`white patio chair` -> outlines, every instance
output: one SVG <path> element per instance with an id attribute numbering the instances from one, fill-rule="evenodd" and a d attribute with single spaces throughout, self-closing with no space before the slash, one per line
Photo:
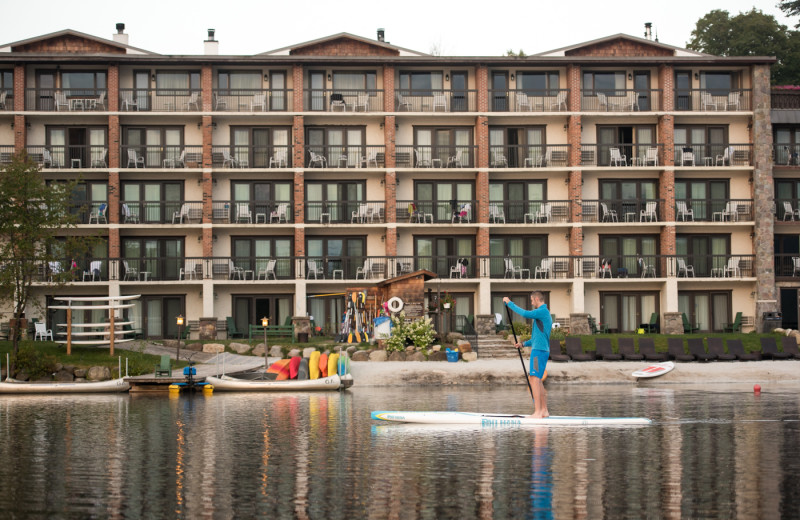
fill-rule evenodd
<path id="1" fill-rule="evenodd" d="M 236 158 L 231 155 L 230 151 L 224 149 L 222 152 L 223 157 L 223 161 L 222 165 L 223 169 L 227 164 L 227 167 L 232 168 L 240 166 L 239 162 Z"/>
<path id="2" fill-rule="evenodd" d="M 551 102 L 549 109 L 552 112 L 555 107 L 556 111 L 561 111 L 561 107 L 563 107 L 566 112 L 568 109 L 566 100 L 567 98 L 567 91 L 560 91 L 553 102 Z M 601 94 L 598 94 L 598 98 Z"/>
<path id="3" fill-rule="evenodd" d="M 132 149 L 127 149 L 128 162 L 126 167 L 130 167 L 132 163 L 136 169 L 141 166 L 143 169 L 145 166 L 145 159 L 143 155 L 139 155 L 137 151 Z"/>
<path id="4" fill-rule="evenodd" d="M 309 167 L 318 167 L 323 168 L 327 167 L 327 160 L 324 155 L 318 154 L 312 151 L 309 151 L 310 156 Z"/>
<path id="5" fill-rule="evenodd" d="M 163 168 L 168 168 L 185 167 L 185 157 L 186 153 L 183 149 L 180 154 L 177 158 L 175 157 L 164 159 L 163 164 Z"/>
<path id="6" fill-rule="evenodd" d="M 656 211 L 657 205 L 657 201 L 649 201 L 645 203 L 645 208 L 640 211 L 640 222 L 647 221 L 654 222 L 658 220 L 658 217 Z"/>
<path id="7" fill-rule="evenodd" d="M 784 209 L 784 213 L 783 220 L 786 221 L 788 216 L 790 221 L 794 221 L 796 214 L 800 219 L 800 209 L 796 210 L 793 210 L 790 202 L 784 200 L 783 205 Z"/>
<path id="8" fill-rule="evenodd" d="M 681 158 L 681 166 L 686 166 L 687 164 L 690 166 L 695 166 L 695 157 L 693 151 L 683 151 Z"/>
<path id="9" fill-rule="evenodd" d="M 736 110 L 736 111 L 740 110 L 740 102 L 741 92 L 737 91 L 729 92 L 726 105 L 726 110 Z"/>
<path id="10" fill-rule="evenodd" d="M 471 203 L 466 203 L 462 205 L 458 213 L 454 213 L 451 219 L 451 223 L 454 223 L 457 218 L 461 224 L 465 219 L 469 224 L 470 220 Z"/>
<path id="11" fill-rule="evenodd" d="M 138 101 L 134 97 L 134 91 L 121 91 L 121 110 L 126 111 L 130 110 L 131 107 L 136 107 L 137 112 L 139 110 Z"/>
<path id="12" fill-rule="evenodd" d="M 101 274 L 101 268 L 102 264 L 100 260 L 90 261 L 90 263 L 88 271 L 83 271 L 82 277 L 82 281 L 86 281 L 87 277 L 91 277 L 91 280 L 94 281 L 100 278 Z"/>
<path id="13" fill-rule="evenodd" d="M 34 324 L 35 330 L 34 340 L 45 341 L 49 337 L 50 340 L 53 341 L 53 334 L 52 329 L 47 329 L 45 323 L 38 322 Z"/>
<path id="14" fill-rule="evenodd" d="M 200 92 L 196 91 L 191 93 L 189 98 L 186 102 L 185 106 L 187 111 L 191 111 L 193 106 L 195 111 L 200 111 Z"/>
<path id="15" fill-rule="evenodd" d="M 715 112 L 717 109 L 717 105 L 712 96 L 710 92 L 706 91 L 701 91 L 701 110 L 706 111 L 711 106 Z"/>
<path id="16" fill-rule="evenodd" d="M 618 222 L 618 216 L 616 210 L 609 210 L 607 203 L 600 203 L 602 214 L 602 222 Z"/>
<path id="17" fill-rule="evenodd" d="M 532 106 L 529 98 L 527 94 L 522 92 L 516 92 L 516 112 L 528 111 L 532 111 Z"/>
<path id="18" fill-rule="evenodd" d="M 724 221 L 728 220 L 733 221 L 737 220 L 738 214 L 738 203 L 733 201 L 727 202 L 724 210 L 722 211 L 714 212 L 712 215 L 712 221 L 716 220 L 719 215 L 720 221 Z"/>
<path id="19" fill-rule="evenodd" d="M 432 111 L 436 113 L 437 107 L 441 108 L 446 112 L 448 111 L 447 100 L 445 93 L 441 92 L 435 92 L 433 95 Z"/>
<path id="20" fill-rule="evenodd" d="M 363 108 L 364 113 L 369 111 L 369 93 L 364 92 L 362 93 L 358 93 L 356 101 L 353 107 L 354 112 L 358 111 L 359 108 Z"/>
<path id="21" fill-rule="evenodd" d="M 511 274 L 511 278 L 516 278 L 516 273 L 522 268 L 519 266 L 515 266 L 512 259 L 509 256 L 504 259 L 505 272 L 504 273 L 504 278 L 508 278 L 508 275 Z"/>
<path id="22" fill-rule="evenodd" d="M 6 110 L 6 101 L 8 93 L 8 91 L 4 90 L 0 93 L 0 110 Z"/>
<path id="23" fill-rule="evenodd" d="M 138 208 L 136 212 L 132 211 L 130 207 L 125 203 L 122 204 L 123 219 L 123 223 L 139 223 Z"/>
<path id="24" fill-rule="evenodd" d="M 236 203 L 236 223 L 244 221 L 252 224 L 252 212 L 250 209 L 249 203 L 243 203 L 239 202 L 241 203 Z"/>
<path id="25" fill-rule="evenodd" d="M 275 211 L 271 212 L 270 217 L 270 224 L 275 220 L 278 224 L 282 220 L 288 224 L 287 211 L 288 213 L 289 203 L 279 203 Z"/>
<path id="26" fill-rule="evenodd" d="M 274 259 L 270 259 L 267 263 L 265 268 L 259 270 L 257 278 L 260 280 L 263 274 L 265 280 L 268 280 L 271 275 L 273 279 L 277 279 L 275 271 L 276 263 L 277 261 Z"/>
<path id="27" fill-rule="evenodd" d="M 58 156 L 54 158 L 50 151 L 47 148 L 43 149 L 42 162 L 43 167 L 54 168 L 61 168 L 63 167 Z"/>
<path id="28" fill-rule="evenodd" d="M 678 268 L 677 275 L 679 277 L 684 276 L 682 277 L 687 277 L 690 272 L 692 277 L 695 277 L 694 269 L 692 265 L 687 265 L 684 259 L 677 259 L 677 264 Z"/>
<path id="29" fill-rule="evenodd" d="M 179 273 L 179 280 L 197 279 L 197 261 L 193 259 L 185 259 L 184 263 L 184 267 L 180 268 Z"/>
<path id="30" fill-rule="evenodd" d="M 741 276 L 741 271 L 739 265 L 739 257 L 730 257 L 726 265 L 723 269 L 723 273 L 725 277 L 729 276 L 729 272 L 731 277 L 736 276 Z"/>
<path id="31" fill-rule="evenodd" d="M 598 277 L 603 278 L 607 276 L 612 279 L 611 265 L 611 261 L 604 258 L 602 258 L 598 270 Z"/>
<path id="32" fill-rule="evenodd" d="M 676 201 L 677 215 L 677 219 L 680 220 L 687 221 L 687 219 L 694 220 L 693 209 L 689 209 L 685 201 Z"/>
<path id="33" fill-rule="evenodd" d="M 726 164 L 730 165 L 731 151 L 731 146 L 726 146 L 723 154 L 717 154 L 715 157 L 715 166 L 725 166 Z"/>
<path id="34" fill-rule="evenodd" d="M 182 224 L 185 218 L 187 221 L 189 217 L 189 208 L 187 204 L 182 204 L 178 211 L 173 212 L 172 219 L 172 223 L 174 224 L 176 219 L 178 219 L 178 222 Z"/>
<path id="35" fill-rule="evenodd" d="M 61 111 L 61 107 L 66 107 L 66 110 L 70 111 L 70 105 L 65 94 L 62 92 L 54 92 L 54 102 L 56 107 L 56 111 Z"/>
<path id="36" fill-rule="evenodd" d="M 658 166 L 658 148 L 654 147 L 650 147 L 646 150 L 646 154 L 644 160 L 644 165 L 646 166 L 652 163 L 653 166 Z"/>
<path id="37" fill-rule="evenodd" d="M 504 209 L 502 205 L 497 203 L 492 203 L 494 204 L 490 204 L 489 211 L 489 219 L 490 223 L 500 223 L 501 220 L 505 225 L 506 221 L 504 213 Z"/>
<path id="38" fill-rule="evenodd" d="M 608 111 L 608 103 L 606 95 L 602 93 L 597 93 L 596 96 L 597 97 L 598 111 L 601 111 L 599 107 L 605 107 L 604 111 Z"/>
<path id="39" fill-rule="evenodd" d="M 551 272 L 551 259 L 547 258 L 543 258 L 541 261 L 540 266 L 535 267 L 534 278 L 550 278 Z"/>
<path id="40" fill-rule="evenodd" d="M 452 278 L 455 276 L 457 278 L 461 278 L 462 276 L 462 267 L 461 258 L 460 258 L 456 261 L 455 265 L 451 266 L 449 270 L 449 277 Z"/>
<path id="41" fill-rule="evenodd" d="M 108 148 L 103 148 L 99 153 L 96 151 L 92 153 L 93 157 L 92 156 L 91 167 L 94 168 L 106 168 L 107 166 Z"/>
<path id="42" fill-rule="evenodd" d="M 622 155 L 619 148 L 609 148 L 610 156 L 610 165 L 617 166 L 624 165 L 622 166 L 627 166 L 627 155 Z"/>
<path id="43" fill-rule="evenodd" d="M 130 267 L 126 260 L 122 260 L 123 267 L 124 273 L 123 281 L 128 281 L 131 277 L 134 281 L 138 279 L 138 269 L 134 267 Z"/>
<path id="44" fill-rule="evenodd" d="M 88 223 L 90 224 L 94 221 L 98 225 L 101 218 L 106 224 L 108 223 L 107 216 L 107 203 L 101 203 L 98 207 L 94 209 L 90 212 L 89 219 Z"/>
<path id="45" fill-rule="evenodd" d="M 375 150 L 371 150 L 367 152 L 367 155 L 361 157 L 360 163 L 363 168 L 368 168 L 372 163 L 376 169 L 378 167 L 377 154 L 378 152 Z"/>
<path id="46" fill-rule="evenodd" d="M 447 167 L 455 167 L 462 168 L 462 163 L 461 159 L 462 155 L 462 150 L 457 150 L 454 156 L 448 157 Z"/>
<path id="47" fill-rule="evenodd" d="M 324 278 L 324 273 L 322 267 L 317 265 L 317 261 L 313 260 L 307 260 L 308 268 L 308 274 L 307 278 L 310 279 L 313 274 L 314 279 L 319 279 L 320 277 Z"/>
<path id="48" fill-rule="evenodd" d="M 426 167 L 431 167 L 432 164 L 430 160 L 427 156 L 427 154 L 422 154 L 419 150 L 415 149 L 414 150 L 415 157 L 416 163 L 415 167 L 419 168 Z"/>
<path id="49" fill-rule="evenodd" d="M 356 280 L 360 276 L 364 279 L 369 278 L 370 274 L 370 259 L 365 259 L 362 267 L 357 267 L 355 278 Z"/>
<path id="50" fill-rule="evenodd" d="M 797 276 L 800 272 L 800 257 L 792 257 L 793 271 L 792 277 L 793 276 Z"/>
<path id="51" fill-rule="evenodd" d="M 230 279 L 244 279 L 244 269 L 235 265 L 233 260 L 229 258 L 229 266 L 228 264 L 229 271 L 229 275 Z"/>
<path id="52" fill-rule="evenodd" d="M 364 223 L 367 217 L 368 213 L 368 208 L 367 204 L 359 204 L 356 210 L 351 211 L 351 223 L 359 222 L 357 223 Z"/>
<path id="53" fill-rule="evenodd" d="M 539 208 L 534 215 L 533 221 L 536 223 L 539 222 L 550 222 L 552 217 L 552 207 L 551 203 L 544 203 L 539 206 Z"/>
<path id="54" fill-rule="evenodd" d="M 651 264 L 646 263 L 643 257 L 639 257 L 638 262 L 641 273 L 641 278 L 645 278 L 649 273 L 652 277 L 656 276 L 655 266 Z"/>
<path id="55" fill-rule="evenodd" d="M 491 167 L 495 168 L 502 167 L 508 167 L 508 162 L 503 152 L 492 151 L 492 156 Z"/>
<path id="56" fill-rule="evenodd" d="M 272 157 L 270 157 L 269 168 L 276 167 L 276 168 L 287 167 L 287 151 L 284 149 L 280 149 L 275 151 Z"/>
<path id="57" fill-rule="evenodd" d="M 411 111 L 412 107 L 411 103 L 404 98 L 404 96 L 397 92 L 395 93 L 397 108 L 396 106 L 396 111 L 401 111 L 401 107 L 405 107 L 407 111 Z"/>
<path id="58" fill-rule="evenodd" d="M 250 112 L 255 112 L 257 107 L 261 111 L 266 111 L 267 109 L 266 97 L 267 97 L 266 93 L 257 93 L 253 95 L 253 96 L 250 102 Z"/>

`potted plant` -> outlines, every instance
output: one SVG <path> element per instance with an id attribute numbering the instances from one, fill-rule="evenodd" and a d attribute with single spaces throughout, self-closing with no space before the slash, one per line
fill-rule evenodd
<path id="1" fill-rule="evenodd" d="M 440 299 L 440 305 L 442 309 L 450 309 L 455 307 L 456 302 L 452 295 L 449 292 L 445 292 Z"/>

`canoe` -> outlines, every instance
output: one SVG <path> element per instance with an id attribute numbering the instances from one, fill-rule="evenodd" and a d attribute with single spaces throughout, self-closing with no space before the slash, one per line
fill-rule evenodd
<path id="1" fill-rule="evenodd" d="M 206 382 L 214 386 L 215 391 L 315 391 L 336 390 L 351 386 L 353 381 L 352 376 L 349 374 L 342 377 L 335 375 L 313 380 L 257 380 L 237 378 L 229 376 L 206 376 Z"/>
<path id="2" fill-rule="evenodd" d="M 572 416 L 552 416 L 541 419 L 534 419 L 524 415 L 435 411 L 429 412 L 401 411 L 373 411 L 370 417 L 374 420 L 402 423 L 433 424 L 442 424 L 480 425 L 486 427 L 519 426 L 533 426 L 537 425 L 558 426 L 583 426 L 648 425 L 652 423 L 651 419 L 634 417 L 594 417 Z"/>
<path id="3" fill-rule="evenodd" d="M 8 379 L 0 383 L 0 394 L 47 394 L 70 393 L 96 393 L 119 392 L 129 391 L 130 385 L 123 378 L 113 380 L 94 382 L 27 382 Z"/>

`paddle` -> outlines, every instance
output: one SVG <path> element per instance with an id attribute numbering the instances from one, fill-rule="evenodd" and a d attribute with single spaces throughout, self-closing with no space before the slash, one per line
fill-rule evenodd
<path id="1" fill-rule="evenodd" d="M 525 380 L 528 386 L 530 394 L 534 403 L 534 409 L 535 407 L 535 401 L 530 383 L 528 376 L 528 372 L 525 367 L 523 358 L 521 354 L 521 349 L 517 349 L 518 353 L 523 369 L 525 376 Z M 514 338 L 515 346 L 518 342 L 517 338 L 511 317 L 510 310 L 506 304 L 506 309 L 509 322 Z"/>
<path id="2" fill-rule="evenodd" d="M 361 334 L 360 330 L 361 326 L 359 312 L 357 305 L 358 293 L 354 292 L 351 295 L 353 304 L 355 320 L 355 334 L 357 343 L 361 343 Z"/>

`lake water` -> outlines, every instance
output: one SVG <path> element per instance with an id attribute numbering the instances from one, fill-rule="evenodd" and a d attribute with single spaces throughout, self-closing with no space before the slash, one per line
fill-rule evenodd
<path id="1" fill-rule="evenodd" d="M 800 516 L 800 400 L 797 386 L 778 386 L 754 395 L 751 388 L 721 386 L 641 388 L 611 385 L 595 386 L 562 384 L 549 387 L 550 412 L 561 415 L 644 416 L 656 421 L 648 427 L 572 427 L 491 429 L 380 424 L 370 419 L 371 410 L 446 410 L 530 413 L 530 402 L 526 387 L 355 388 L 341 393 L 184 395 L 176 398 L 164 396 L 0 396 L 0 518 L 309 518 L 314 519 L 393 518 L 467 519 L 545 518 L 796 518 Z"/>

